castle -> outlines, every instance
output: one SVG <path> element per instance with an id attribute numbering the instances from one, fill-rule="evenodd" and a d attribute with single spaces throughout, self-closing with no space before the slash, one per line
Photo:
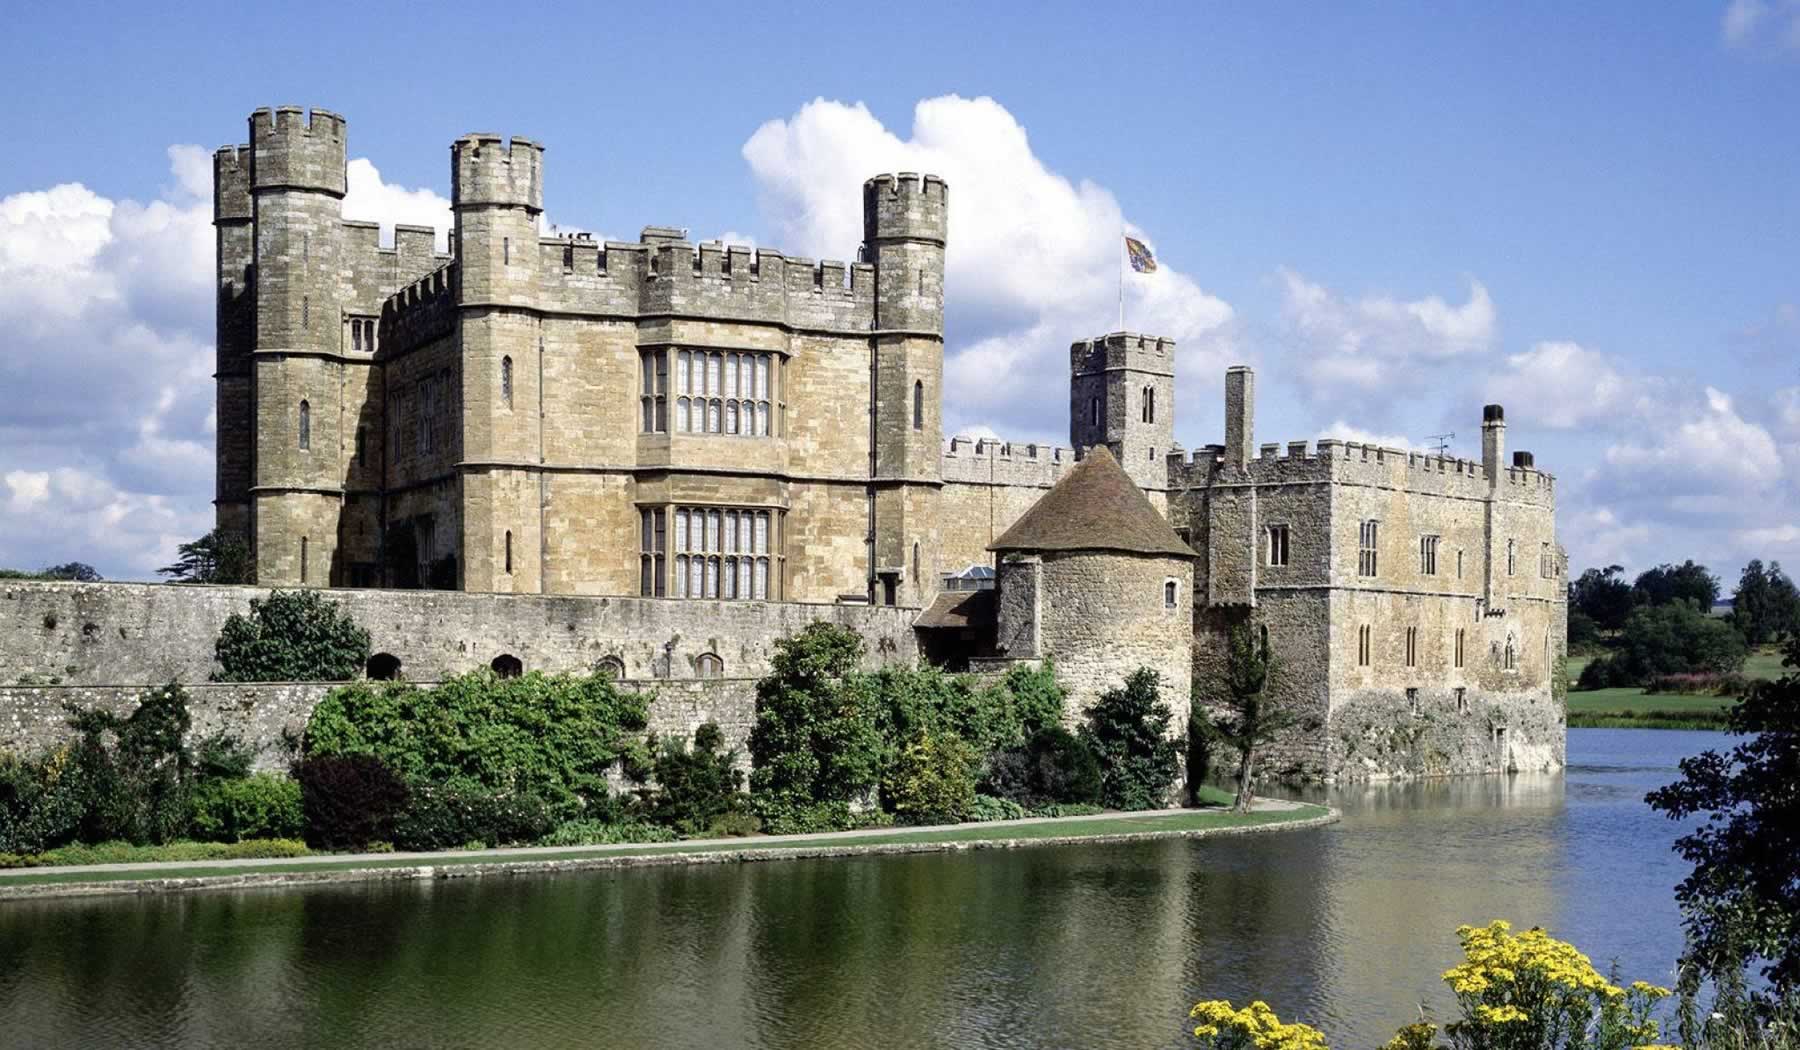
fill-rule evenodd
<path id="1" fill-rule="evenodd" d="M 1553 684 L 1562 657 L 1566 566 L 1554 534 L 1554 480 L 1521 451 L 1505 462 L 1503 410 L 1486 407 L 1481 461 L 1332 441 L 1254 444 L 1254 374 L 1240 367 L 1226 375 L 1224 442 L 1187 454 L 1173 442 L 1175 344 L 1166 338 L 1115 332 L 1072 345 L 1069 449 L 942 436 L 943 302 L 949 187 L 934 175 L 879 175 L 863 184 L 864 240 L 853 263 L 687 240 L 681 229 L 647 226 L 635 244 L 542 234 L 544 147 L 525 139 L 472 133 L 451 144 L 452 230 L 448 255 L 435 253 L 432 230 L 400 225 L 386 248 L 375 224 L 344 220 L 346 126 L 337 114 L 280 107 L 251 115 L 248 144 L 218 150 L 217 522 L 248 540 L 261 584 L 607 597 L 668 602 L 826 604 L 916 609 L 919 652 L 955 667 L 1050 658 L 1087 699 L 1140 663 L 1158 668 L 1176 698 L 1216 680 L 1226 627 L 1243 620 L 1265 633 L 1283 668 L 1276 685 L 1318 712 L 1318 728 L 1282 750 L 1286 768 L 1331 776 L 1560 766 L 1563 712 Z"/>

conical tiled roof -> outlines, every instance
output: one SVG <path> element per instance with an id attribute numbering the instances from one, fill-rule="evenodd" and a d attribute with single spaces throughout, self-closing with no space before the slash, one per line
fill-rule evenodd
<path id="1" fill-rule="evenodd" d="M 1097 550 L 1190 557 L 1195 553 L 1174 531 L 1104 446 L 1096 446 L 1059 482 L 988 548 L 994 551 L 1052 551 Z"/>

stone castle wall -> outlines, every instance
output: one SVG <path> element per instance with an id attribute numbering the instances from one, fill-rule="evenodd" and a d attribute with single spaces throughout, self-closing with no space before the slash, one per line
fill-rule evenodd
<path id="1" fill-rule="evenodd" d="M 434 591 L 341 590 L 327 594 L 372 633 L 372 650 L 399 657 L 405 678 L 432 681 L 485 666 L 502 653 L 518 657 L 526 670 L 584 671 L 609 658 L 622 662 L 627 679 L 693 679 L 700 655 L 711 653 L 723 661 L 725 675 L 755 678 L 766 674 L 776 641 L 820 620 L 851 626 L 863 635 L 872 666 L 916 663 L 917 647 L 911 624 L 917 610 L 865 606 L 761 602 L 717 602 L 571 596 L 513 596 Z M 0 585 L 0 684 L 127 685 L 206 682 L 214 669 L 213 645 L 226 618 L 269 592 L 261 588 L 108 583 L 82 584 L 7 581 Z"/>

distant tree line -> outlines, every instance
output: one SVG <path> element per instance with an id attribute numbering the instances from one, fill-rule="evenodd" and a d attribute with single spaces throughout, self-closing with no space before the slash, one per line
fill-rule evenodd
<path id="1" fill-rule="evenodd" d="M 90 565 L 80 562 L 69 562 L 63 564 L 50 566 L 36 572 L 5 568 L 0 568 L 0 579 L 23 580 L 87 582 L 97 582 L 103 579 L 100 573 Z"/>
<path id="2" fill-rule="evenodd" d="M 1800 591 L 1778 564 L 1752 560 L 1742 571 L 1729 614 L 1711 615 L 1721 591 L 1719 580 L 1704 565 L 1688 560 L 1680 564 L 1660 564 L 1628 582 L 1620 565 L 1588 569 L 1569 584 L 1568 640 L 1572 652 L 1599 653 L 1583 670 L 1578 688 L 1591 689 L 1619 686 L 1647 686 L 1666 678 L 1689 678 L 1686 691 L 1737 692 L 1742 684 L 1739 673 L 1750 649 L 1800 634 Z"/>

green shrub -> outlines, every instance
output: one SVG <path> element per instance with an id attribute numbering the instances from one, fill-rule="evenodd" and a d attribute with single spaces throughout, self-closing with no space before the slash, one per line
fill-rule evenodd
<path id="1" fill-rule="evenodd" d="M 745 801 L 742 795 L 743 773 L 735 766 L 736 752 L 722 752 L 723 735 L 716 723 L 707 722 L 695 732 L 691 751 L 678 738 L 659 742 L 653 736 L 650 745 L 654 754 L 653 771 L 658 786 L 641 794 L 645 815 L 652 821 L 675 828 L 681 835 L 705 834 L 717 821 L 743 809 Z"/>
<path id="2" fill-rule="evenodd" d="M 1056 725 L 1041 730 L 1024 746 L 1000 752 L 991 758 L 980 788 L 986 793 L 1015 802 L 1026 808 L 1059 803 L 1094 803 L 1100 800 L 1102 788 L 1102 773 L 1098 758 L 1086 739 Z"/>
<path id="3" fill-rule="evenodd" d="M 334 689 L 313 711 L 304 734 L 303 755 L 371 754 L 411 783 L 447 786 L 496 796 L 529 794 L 546 802 L 558 820 L 597 816 L 608 795 L 606 772 L 623 759 L 634 772 L 643 773 L 642 747 L 635 738 L 648 721 L 645 697 L 617 688 L 608 676 L 545 675 L 536 672 L 505 680 L 484 669 L 426 689 L 404 683 L 360 682 Z"/>
<path id="4" fill-rule="evenodd" d="M 1027 815 L 1037 818 L 1075 817 L 1096 815 L 1105 812 L 1104 808 L 1096 804 L 1088 803 L 1054 803 L 1029 809 Z"/>
<path id="5" fill-rule="evenodd" d="M 761 821 L 755 814 L 745 810 L 739 810 L 719 816 L 705 832 L 705 837 L 742 837 L 757 834 L 761 829 Z"/>
<path id="6" fill-rule="evenodd" d="M 783 799 L 752 795 L 752 805 L 766 832 L 775 835 L 822 833 L 885 826 L 893 822 L 892 815 L 878 808 L 853 809 L 849 803 L 841 800 L 815 803 L 807 805 L 795 805 Z"/>
<path id="7" fill-rule="evenodd" d="M 627 843 L 656 843 L 674 841 L 676 837 L 673 829 L 645 822 L 606 822 L 589 819 L 567 821 L 539 841 L 539 845 L 566 847 L 573 846 L 622 844 Z"/>
<path id="8" fill-rule="evenodd" d="M 82 736 L 72 754 L 80 769 L 79 780 L 86 795 L 85 810 L 76 838 L 84 842 L 101 842 L 119 839 L 135 843 L 164 843 L 183 837 L 188 828 L 190 812 L 188 794 L 193 778 L 192 758 L 184 742 L 191 723 L 186 691 L 174 683 L 144 692 L 136 708 L 124 718 L 103 710 L 69 707 L 72 727 Z"/>
<path id="9" fill-rule="evenodd" d="M 303 759 L 295 765 L 295 778 L 301 786 L 307 843 L 321 849 L 343 849 L 362 847 L 377 841 L 393 841 L 396 821 L 405 808 L 410 795 L 406 783 L 377 756 L 362 753 L 320 755 Z"/>
<path id="10" fill-rule="evenodd" d="M 255 756 L 255 750 L 234 735 L 221 731 L 202 739 L 193 747 L 193 765 L 196 776 L 202 779 L 238 779 L 250 776 Z"/>
<path id="11" fill-rule="evenodd" d="M 1180 746 L 1170 735 L 1171 707 L 1158 698 L 1160 679 L 1155 671 L 1142 667 L 1129 676 L 1123 687 L 1104 692 L 1089 712 L 1080 734 L 1099 758 L 1102 771 L 1101 803 L 1110 808 L 1128 810 L 1162 807 L 1179 769 Z"/>
<path id="12" fill-rule="evenodd" d="M 1023 806 L 1012 800 L 985 794 L 976 794 L 968 815 L 969 820 L 980 822 L 1021 819 L 1027 814 Z"/>
<path id="13" fill-rule="evenodd" d="M 497 795 L 478 789 L 452 786 L 412 785 L 406 807 L 395 819 L 393 840 L 398 849 L 424 851 L 449 850 L 469 845 L 498 846 L 535 843 L 557 827 L 549 806 L 535 796 L 515 794 Z"/>
<path id="14" fill-rule="evenodd" d="M 191 791 L 192 835 L 201 841 L 240 842 L 249 839 L 290 839 L 302 837 L 306 828 L 300 785 L 290 778 L 268 773 L 260 773 L 245 777 L 229 779 L 212 778 L 199 780 Z"/>
<path id="15" fill-rule="evenodd" d="M 88 808 L 89 795 L 82 766 L 74 760 L 74 746 L 64 746 L 37 760 L 23 759 L 10 753 L 0 753 L 0 850 L 10 854 L 33 854 L 75 838 Z"/>
<path id="16" fill-rule="evenodd" d="M 966 819 L 975 801 L 975 765 L 977 757 L 971 746 L 953 733 L 941 733 L 937 735 L 920 735 L 899 752 L 884 778 L 882 788 L 884 799 L 899 821 L 912 824 L 939 824 L 959 822 Z"/>
<path id="17" fill-rule="evenodd" d="M 318 590 L 275 591 L 264 599 L 250 599 L 250 615 L 233 614 L 226 620 L 214 647 L 220 668 L 213 679 L 227 682 L 344 681 L 359 677 L 370 655 L 370 634 Z"/>
<path id="18" fill-rule="evenodd" d="M 1582 690 L 1640 685 L 1657 676 L 1680 674 L 1733 674 L 1741 670 L 1749 652 L 1742 635 L 1725 621 L 1711 616 L 1686 601 L 1676 600 L 1667 604 L 1639 607 L 1627 618 L 1616 653 L 1592 660 L 1583 670 L 1577 685 Z"/>
<path id="19" fill-rule="evenodd" d="M 0 853 L 0 868 L 39 867 L 98 864 L 143 864 L 147 863 L 299 857 L 311 853 L 305 843 L 294 839 L 260 839 L 236 843 L 177 841 L 159 845 L 139 845 L 118 841 L 90 845 L 74 844 L 32 854 Z"/>
<path id="20" fill-rule="evenodd" d="M 877 697 L 867 677 L 856 673 L 864 652 L 861 638 L 851 629 L 816 621 L 794 636 L 777 642 L 770 673 L 757 683 L 756 721 L 748 743 L 754 766 L 750 784 L 764 806 L 765 826 L 810 824 L 816 817 L 808 812 L 820 804 L 835 804 L 848 814 L 850 801 L 866 798 L 879 783 L 884 744 L 876 721 Z"/>

